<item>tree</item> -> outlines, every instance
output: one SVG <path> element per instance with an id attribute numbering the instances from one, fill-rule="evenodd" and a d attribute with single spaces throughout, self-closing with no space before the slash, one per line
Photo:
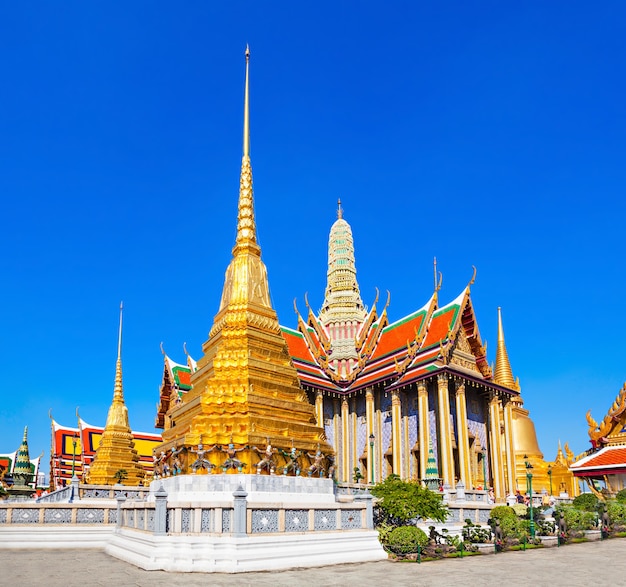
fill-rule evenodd
<path id="1" fill-rule="evenodd" d="M 430 519 L 440 522 L 444 522 L 448 515 L 448 508 L 443 504 L 442 496 L 431 491 L 412 481 L 402 481 L 397 475 L 393 474 L 386 478 L 383 482 L 376 485 L 371 489 L 371 493 L 379 499 L 377 506 L 384 514 L 387 520 L 395 525 L 405 523 L 415 518 Z"/>
<path id="2" fill-rule="evenodd" d="M 128 476 L 128 472 L 124 469 L 120 469 L 114 474 L 114 478 L 115 478 L 118 484 L 122 484 L 122 483 Z"/>

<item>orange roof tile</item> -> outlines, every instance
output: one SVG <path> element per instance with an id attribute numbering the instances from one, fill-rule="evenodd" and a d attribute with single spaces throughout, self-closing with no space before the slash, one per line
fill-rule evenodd
<path id="1" fill-rule="evenodd" d="M 316 362 L 307 345 L 302 334 L 287 328 L 281 326 L 281 332 L 288 345 L 289 353 L 293 359 L 316 364 Z"/>
<path id="2" fill-rule="evenodd" d="M 445 340 L 447 333 L 454 325 L 460 307 L 457 304 L 444 308 L 438 312 L 432 317 L 425 340 L 422 345 L 422 348 L 426 348 L 441 341 Z"/>
<path id="3" fill-rule="evenodd" d="M 372 356 L 372 360 L 376 359 L 393 352 L 399 349 L 406 348 L 407 342 L 413 341 L 416 336 L 416 332 L 419 332 L 426 315 L 426 311 L 422 309 L 416 313 L 408 316 L 402 320 L 386 327 L 383 331 L 379 341 Z"/>
<path id="4" fill-rule="evenodd" d="M 581 471 L 588 471 L 592 469 L 599 469 L 604 468 L 611 469 L 619 467 L 626 467 L 626 446 L 608 446 L 595 453 L 584 458 L 570 466 L 574 473 Z"/>

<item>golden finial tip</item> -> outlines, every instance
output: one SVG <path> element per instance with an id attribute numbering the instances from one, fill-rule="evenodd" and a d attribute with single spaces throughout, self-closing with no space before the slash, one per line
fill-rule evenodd
<path id="1" fill-rule="evenodd" d="M 245 53 L 246 61 L 249 61 L 250 55 L 250 51 L 249 46 L 247 43 Z"/>
<path id="2" fill-rule="evenodd" d="M 340 219 L 342 218 L 342 214 L 341 201 L 342 200 L 338 199 L 338 206 L 337 215 L 338 219 Z"/>

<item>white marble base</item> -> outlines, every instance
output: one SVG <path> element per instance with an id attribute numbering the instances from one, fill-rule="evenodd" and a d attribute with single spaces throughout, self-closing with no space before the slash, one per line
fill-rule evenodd
<path id="1" fill-rule="evenodd" d="M 233 493 L 240 484 L 247 493 L 247 500 L 256 504 L 271 503 L 275 504 L 294 505 L 313 502 L 320 505 L 335 503 L 333 479 L 259 474 L 196 474 L 190 474 L 164 478 L 151 483 L 148 501 L 154 501 L 154 494 L 162 484 L 168 495 L 168 502 L 231 502 Z"/>
<path id="2" fill-rule="evenodd" d="M 387 559 L 387 555 L 378 540 L 378 533 L 373 530 L 357 530 L 353 531 L 297 533 L 242 537 L 185 535 L 169 536 L 157 536 L 143 532 L 122 529 L 115 532 L 104 550 L 109 554 L 146 570 L 161 570 L 177 572 L 232 573 L 281 570 L 298 567 L 313 567 L 344 563 L 377 561 Z"/>

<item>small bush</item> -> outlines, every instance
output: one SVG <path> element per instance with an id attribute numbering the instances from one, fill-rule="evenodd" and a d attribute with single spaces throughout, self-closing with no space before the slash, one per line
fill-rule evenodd
<path id="1" fill-rule="evenodd" d="M 515 516 L 513 517 L 506 517 L 500 520 L 500 526 L 504 537 L 508 540 L 522 540 L 530 535 L 529 528 L 530 521 L 526 520 L 521 520 Z"/>
<path id="2" fill-rule="evenodd" d="M 580 532 L 585 530 L 589 530 L 595 527 L 596 523 L 596 515 L 594 512 L 586 511 L 569 506 L 571 507 L 564 507 L 560 508 L 564 515 L 568 530 L 571 532 Z"/>
<path id="3" fill-rule="evenodd" d="M 543 519 L 540 519 L 535 522 L 536 530 L 536 534 L 544 536 L 549 536 L 554 535 L 556 530 L 556 526 L 555 522 Z"/>
<path id="4" fill-rule="evenodd" d="M 520 504 L 518 503 L 511 506 L 515 513 L 517 517 L 522 518 L 523 518 L 527 517 L 528 513 L 528 506 L 524 504 Z"/>
<path id="5" fill-rule="evenodd" d="M 626 503 L 626 489 L 621 489 L 623 490 L 618 491 L 615 497 L 616 500 L 620 503 Z"/>
<path id="6" fill-rule="evenodd" d="M 464 541 L 470 543 L 478 544 L 479 543 L 488 543 L 491 541 L 492 533 L 490 528 L 487 528 L 476 525 L 472 525 L 470 526 L 466 526 L 462 529 L 462 533 Z"/>
<path id="7" fill-rule="evenodd" d="M 591 493 L 584 493 L 574 498 L 572 502 L 573 507 L 577 509 L 582 510 L 588 512 L 596 512 L 598 508 L 598 497 Z"/>
<path id="8" fill-rule="evenodd" d="M 491 511 L 491 518 L 494 519 L 498 518 L 501 522 L 505 519 L 510 518 L 514 519 L 517 517 L 515 511 L 512 507 L 508 506 L 495 506 Z"/>
<path id="9" fill-rule="evenodd" d="M 397 554 L 410 554 L 416 552 L 418 545 L 423 548 L 428 544 L 428 537 L 421 529 L 414 526 L 401 526 L 392 530 L 389 535 L 387 545 L 390 550 Z"/>
<path id="10" fill-rule="evenodd" d="M 612 501 L 607 504 L 607 511 L 611 524 L 615 525 L 620 526 L 626 525 L 626 503 L 622 503 L 617 501 Z"/>

